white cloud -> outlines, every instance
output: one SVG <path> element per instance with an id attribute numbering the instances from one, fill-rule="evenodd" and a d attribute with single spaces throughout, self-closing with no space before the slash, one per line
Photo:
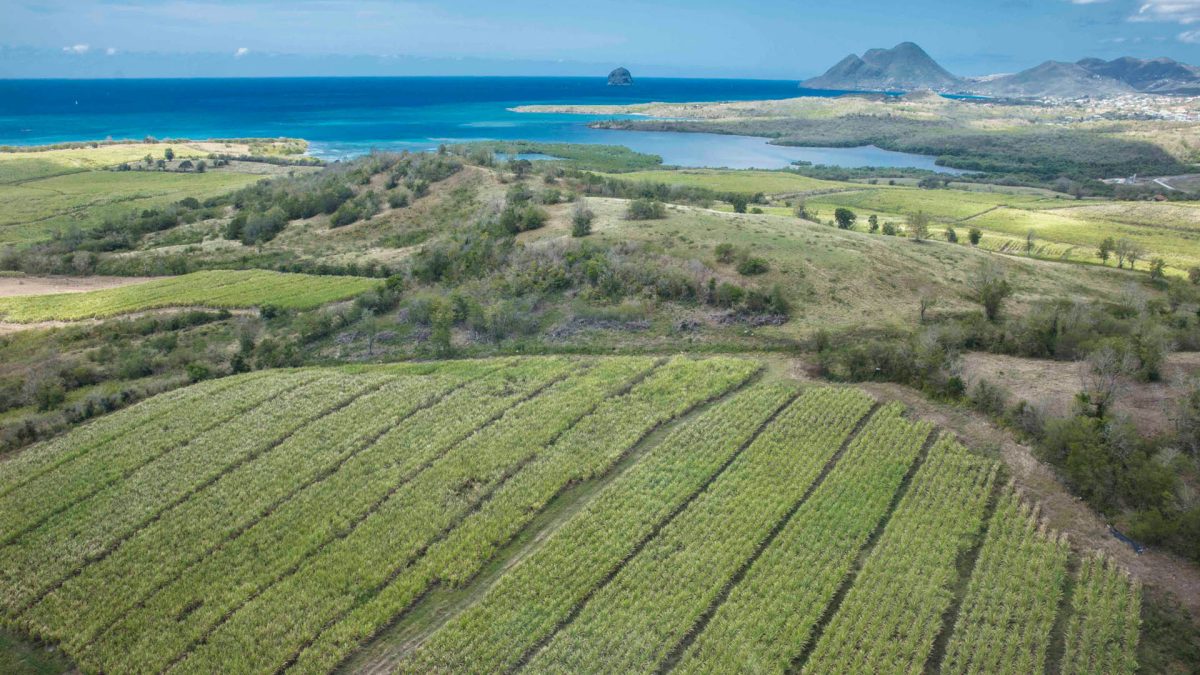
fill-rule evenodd
<path id="1" fill-rule="evenodd" d="M 71 46 L 63 47 L 63 52 L 70 54 L 82 55 L 88 53 L 91 47 L 87 44 L 76 44 Z"/>
<path id="2" fill-rule="evenodd" d="M 1200 44 L 1200 30 L 1193 30 L 1180 33 L 1178 36 L 1179 41 L 1191 44 Z"/>
<path id="3" fill-rule="evenodd" d="M 105 54 L 109 56 L 113 56 L 117 54 L 118 50 L 113 47 L 109 47 L 105 49 Z"/>
<path id="4" fill-rule="evenodd" d="M 1200 22 L 1200 0 L 1145 0 L 1131 20 L 1138 21 L 1150 21 L 1171 22 L 1188 25 Z"/>
<path id="5" fill-rule="evenodd" d="M 235 51 L 234 56 L 236 58 L 240 58 L 245 56 L 249 53 L 249 49 L 245 47 L 240 47 Z"/>

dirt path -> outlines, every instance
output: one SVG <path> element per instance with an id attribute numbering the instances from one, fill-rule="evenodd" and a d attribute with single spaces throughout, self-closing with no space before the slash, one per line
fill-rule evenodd
<path id="1" fill-rule="evenodd" d="M 1082 501 L 1071 495 L 1057 479 L 1052 468 L 1039 461 L 1029 447 L 1016 442 L 1010 433 L 994 426 L 983 416 L 970 411 L 931 402 L 915 390 L 899 385 L 873 383 L 859 386 L 879 398 L 903 402 L 918 416 L 956 433 L 965 442 L 976 447 L 997 447 L 1013 481 L 1031 500 L 1040 503 L 1043 514 L 1051 527 L 1067 533 L 1075 550 L 1101 550 L 1125 567 L 1142 582 L 1169 591 L 1189 612 L 1194 622 L 1200 627 L 1200 569 L 1175 555 L 1151 549 L 1139 556 L 1128 546 L 1115 539 L 1108 531 L 1106 523 Z"/>
<path id="2" fill-rule="evenodd" d="M 20 276 L 16 277 L 0 277 L 0 297 L 9 297 L 82 292 L 119 287 L 149 281 L 149 277 L 119 277 L 97 276 L 78 277 L 62 276 Z"/>

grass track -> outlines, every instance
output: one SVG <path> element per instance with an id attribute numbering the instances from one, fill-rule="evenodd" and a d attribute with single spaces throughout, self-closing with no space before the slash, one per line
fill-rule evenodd
<path id="1" fill-rule="evenodd" d="M 334 301 L 347 299 L 372 289 L 378 284 L 378 280 L 356 277 L 323 276 L 255 270 L 214 270 L 164 278 L 121 287 L 86 292 L 0 298 L 0 319 L 20 323 L 60 320 L 69 321 L 104 317 L 170 307 L 200 306 L 219 308 L 247 308 L 267 304 L 290 309 L 309 309 Z"/>

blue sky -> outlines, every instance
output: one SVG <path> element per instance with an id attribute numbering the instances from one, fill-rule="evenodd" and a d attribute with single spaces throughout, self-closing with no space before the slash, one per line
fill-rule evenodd
<path id="1" fill-rule="evenodd" d="M 621 63 L 646 76 L 719 76 L 799 79 L 818 74 L 848 53 L 910 40 L 919 43 L 952 72 L 968 76 L 1019 70 L 1049 59 L 1076 60 L 1085 56 L 1165 56 L 1200 63 L 1200 0 L 860 0 L 851 4 L 802 0 L 675 0 L 645 1 L 445 0 L 439 2 L 307 0 L 0 0 L 0 77 L 168 76 L 172 75 L 589 74 Z"/>

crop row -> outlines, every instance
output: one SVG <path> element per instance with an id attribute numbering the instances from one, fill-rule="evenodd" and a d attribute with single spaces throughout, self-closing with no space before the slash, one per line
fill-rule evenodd
<path id="1" fill-rule="evenodd" d="M 0 543 L 7 544 L 55 514 L 119 481 L 144 466 L 208 430 L 224 424 L 291 389 L 317 379 L 311 372 L 275 378 L 262 387 L 252 380 L 228 393 L 221 392 L 205 408 L 202 418 L 183 409 L 170 411 L 148 427 L 139 427 L 133 436 L 120 436 L 69 462 L 42 473 L 0 499 L 0 512 L 7 514 L 0 526 Z M 189 401 L 194 412 L 197 401 Z"/>
<path id="2" fill-rule="evenodd" d="M 941 669 L 942 673 L 1031 673 L 1044 671 L 1046 654 L 1066 578 L 1069 548 L 1065 537 L 1050 532 L 1039 522 L 1037 514 L 1009 488 L 1000 499 L 988 525 L 987 535 L 971 575 Z"/>
<path id="3" fill-rule="evenodd" d="M 588 392 L 562 396 L 562 401 L 539 400 L 500 421 L 493 435 L 454 449 L 446 465 L 436 467 L 412 486 L 411 494 L 391 503 L 377 518 L 320 564 L 322 573 L 354 578 L 351 594 L 318 592 L 311 575 L 299 574 L 232 618 L 211 640 L 181 665 L 184 672 L 238 669 L 273 669 L 294 659 L 325 630 L 332 627 L 402 578 L 404 584 L 413 578 L 411 572 L 430 546 L 451 536 L 470 514 L 486 508 L 492 497 L 539 458 L 547 455 L 581 419 L 592 419 L 594 409 L 626 383 L 627 376 L 614 377 L 612 372 L 598 376 Z M 610 420 L 601 441 L 608 445 L 629 426 L 654 425 L 636 414 Z M 677 366 L 655 375 L 635 388 L 660 389 L 665 382 L 673 382 L 683 396 L 690 396 L 679 379 L 682 370 Z M 264 626 L 264 619 L 294 608 L 297 593 L 314 599 L 303 604 L 304 614 L 295 621 Z M 384 548 L 376 543 L 399 522 L 421 523 L 407 528 Z M 246 648 L 251 657 L 228 658 L 233 647 Z M 434 580 L 426 579 L 422 588 Z"/>
<path id="4" fill-rule="evenodd" d="M 195 306 L 236 308 L 270 304 L 293 309 L 313 308 L 333 301 L 347 299 L 372 289 L 378 282 L 369 278 L 308 275 L 256 270 L 213 270 L 154 280 L 143 283 L 89 292 L 0 298 L 0 314 L 5 320 L 20 323 L 55 320 L 79 320 L 168 307 Z"/>
<path id="5" fill-rule="evenodd" d="M 232 472 L 138 532 L 106 558 L 87 567 L 25 614 L 23 623 L 30 634 L 64 643 L 69 648 L 78 648 L 135 603 L 145 599 L 152 590 L 167 583 L 219 545 L 251 527 L 254 522 L 318 480 L 324 478 L 410 414 L 427 405 L 462 383 L 461 376 L 395 376 L 386 385 L 316 423 L 300 430 L 276 448 Z"/>
<path id="6" fill-rule="evenodd" d="M 357 646 L 407 610 L 434 582 L 456 587 L 472 579 L 492 557 L 496 550 L 514 537 L 566 487 L 604 474 L 655 428 L 707 400 L 720 396 L 752 375 L 759 367 L 749 362 L 730 359 L 708 359 L 700 362 L 677 357 L 626 395 L 605 401 L 595 412 L 579 422 L 553 446 L 497 490 L 492 497 L 444 539 L 434 544 L 414 566 L 404 571 L 371 600 L 322 633 L 296 660 L 296 672 L 325 672 L 333 668 Z"/>
<path id="7" fill-rule="evenodd" d="M 751 566 L 677 664 L 677 671 L 687 673 L 742 672 L 784 672 L 810 641 L 815 626 L 845 580 L 862 547 L 884 519 L 896 493 L 930 433 L 930 425 L 905 421 L 901 405 L 893 403 L 879 409 L 846 449 L 836 466 Z"/>
<path id="8" fill-rule="evenodd" d="M 942 627 L 942 617 L 952 601 L 952 587 L 957 579 L 956 559 L 971 543 L 979 530 L 998 465 L 973 455 L 951 438 L 937 441 L 913 479 L 879 539 L 804 666 L 804 672 L 920 672 Z"/>
<path id="9" fill-rule="evenodd" d="M 1084 558 L 1072 597 L 1072 613 L 1066 630 L 1065 649 L 1061 664 L 1061 672 L 1065 675 L 1104 673 L 1111 675 L 1136 672 L 1138 668 L 1136 653 L 1140 627 L 1141 587 L 1126 572 L 1097 553 Z"/>
<path id="10" fill-rule="evenodd" d="M 582 511 L 562 526 L 537 550 L 499 580 L 482 599 L 446 624 L 400 666 L 403 672 L 500 672 L 514 667 L 565 624 L 606 578 L 612 579 L 631 558 L 726 469 L 765 424 L 796 395 L 791 387 L 763 384 L 741 391 L 678 427 L 635 464 L 608 484 Z"/>
<path id="11" fill-rule="evenodd" d="M 405 486 L 349 536 L 332 544 L 291 576 L 271 588 L 238 611 L 180 664 L 179 672 L 271 671 L 280 667 L 324 629 L 374 595 L 424 554 L 428 547 L 458 525 L 466 514 L 488 499 L 494 490 L 516 473 L 605 398 L 614 394 L 649 363 L 605 362 L 592 372 L 566 381 L 541 396 L 513 409 L 496 423 L 453 448 L 410 484 Z"/>
<path id="12" fill-rule="evenodd" d="M 115 454 L 120 452 L 120 443 L 142 432 L 144 427 L 153 423 L 171 419 L 203 401 L 216 400 L 227 395 L 235 398 L 240 388 L 266 375 L 262 371 L 240 376 L 210 380 L 188 387 L 161 394 L 139 402 L 115 414 L 102 416 L 78 427 L 68 433 L 34 445 L 0 461 L 0 499 L 45 474 L 99 449 Z"/>
<path id="13" fill-rule="evenodd" d="M 596 672 L 602 670 L 628 672 L 652 670 L 665 659 L 744 563 L 795 503 L 802 498 L 840 448 L 847 435 L 872 405 L 871 398 L 850 389 L 812 388 L 779 414 L 704 492 L 666 526 L 606 585 L 594 594 L 573 622 L 562 629 L 528 665 L 529 670 L 541 672 L 565 669 L 572 672 Z"/>
<path id="14" fill-rule="evenodd" d="M 384 501 L 428 467 L 463 438 L 574 369 L 563 359 L 528 360 L 467 384 L 431 406 L 418 411 L 354 457 L 330 477 L 301 492 L 236 537 L 228 541 L 120 617 L 114 625 L 76 654 L 79 661 L 97 668 L 117 672 L 148 668 L 162 669 L 243 604 L 295 570 L 310 557 L 340 538 L 348 535 Z"/>
<path id="15" fill-rule="evenodd" d="M 224 473 L 274 447 L 304 425 L 344 405 L 385 380 L 383 375 L 355 376 L 337 374 L 325 376 L 287 392 L 250 411 L 234 424 L 213 428 L 136 470 L 131 476 L 66 509 L 0 551 L 0 583 L 3 607 L 11 617 L 91 560 L 104 556 L 109 550 L 175 504 L 186 500 L 193 492 L 216 480 Z M 196 424 L 205 417 L 204 409 L 195 410 Z"/>

